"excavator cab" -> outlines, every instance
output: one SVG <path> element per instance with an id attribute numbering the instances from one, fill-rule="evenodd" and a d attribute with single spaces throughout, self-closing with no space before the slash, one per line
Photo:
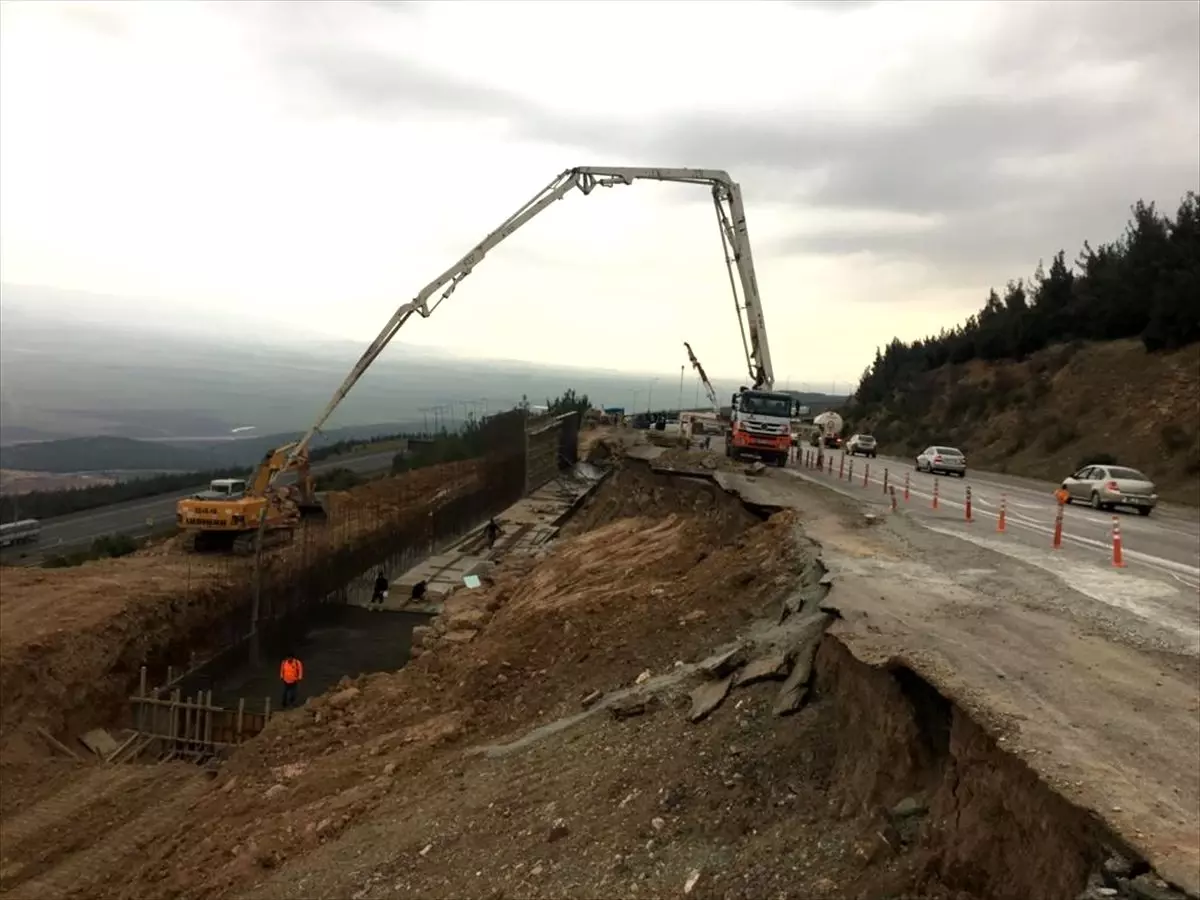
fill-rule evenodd
<path id="1" fill-rule="evenodd" d="M 227 500 L 241 498 L 246 492 L 246 481 L 242 479 L 222 478 L 213 479 L 207 489 L 196 494 L 193 499 L 206 500 Z"/>

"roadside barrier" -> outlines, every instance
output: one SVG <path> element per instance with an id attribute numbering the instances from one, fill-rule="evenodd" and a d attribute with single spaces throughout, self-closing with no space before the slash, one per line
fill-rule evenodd
<path id="1" fill-rule="evenodd" d="M 964 508 L 965 520 L 968 524 L 973 522 L 972 505 L 972 493 L 971 488 L 968 484 L 966 488 L 965 504 Z"/>
<path id="2" fill-rule="evenodd" d="M 910 500 L 910 473 L 906 472 L 905 476 L 903 498 L 906 503 Z"/>
<path id="3" fill-rule="evenodd" d="M 833 460 L 831 454 L 828 458 L 828 474 L 832 476 L 833 470 Z"/>
<path id="4" fill-rule="evenodd" d="M 897 503 L 896 494 L 894 486 L 890 488 L 890 498 L 891 510 L 894 514 L 897 510 Z"/>
<path id="5" fill-rule="evenodd" d="M 1056 550 L 1060 550 L 1062 545 L 1063 521 L 1065 504 L 1060 500 L 1057 507 L 1053 534 L 1052 549 Z"/>
<path id="6" fill-rule="evenodd" d="M 885 466 L 883 481 L 883 491 L 886 497 L 889 492 L 889 470 Z M 894 496 L 894 490 L 892 491 Z"/>
<path id="7" fill-rule="evenodd" d="M 845 457 L 843 453 L 839 460 L 838 476 L 839 480 L 843 479 L 845 463 Z"/>
<path id="8" fill-rule="evenodd" d="M 854 459 L 850 458 L 847 470 L 847 481 L 849 482 L 853 481 L 854 473 Z"/>
<path id="9" fill-rule="evenodd" d="M 864 468 L 863 483 L 863 487 L 866 488 L 869 482 L 870 468 L 870 463 L 865 463 Z"/>
<path id="10" fill-rule="evenodd" d="M 997 532 L 1002 533 L 1006 532 L 1006 494 L 1001 494 L 1001 504 L 997 524 Z"/>
<path id="11" fill-rule="evenodd" d="M 1112 521 L 1112 563 L 1115 568 L 1124 568 L 1125 564 L 1123 558 L 1123 550 L 1118 517 L 1113 514 Z"/>
<path id="12" fill-rule="evenodd" d="M 934 479 L 932 499 L 931 508 L 935 510 L 939 508 L 939 482 L 937 477 L 935 475 Z"/>

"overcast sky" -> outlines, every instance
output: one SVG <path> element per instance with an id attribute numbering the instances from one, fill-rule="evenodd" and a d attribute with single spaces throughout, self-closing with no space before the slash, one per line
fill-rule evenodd
<path id="1" fill-rule="evenodd" d="M 1171 211 L 1200 178 L 1200 3 L 1181 0 L 1146 2 L 631 2 L 178 2 L 56 3 L 7 0 L 0 16 L 0 273 L 5 281 L 152 299 L 163 317 L 192 319 L 217 332 L 270 322 L 367 342 L 393 312 L 562 170 L 578 164 L 725 168 L 743 185 L 778 386 L 855 381 L 878 344 L 937 331 L 978 309 L 989 287 L 1031 272 L 1041 257 L 1116 237 L 1139 196 Z M 688 339 L 710 373 L 736 377 L 745 368 L 714 216 L 704 187 L 643 184 L 564 199 L 502 245 L 430 319 L 410 321 L 400 339 L 469 354 L 650 372 L 677 372 Z"/>

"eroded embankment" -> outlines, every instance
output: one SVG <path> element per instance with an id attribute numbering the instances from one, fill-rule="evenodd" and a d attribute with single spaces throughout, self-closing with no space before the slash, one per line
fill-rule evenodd
<path id="1" fill-rule="evenodd" d="M 0 870 L 3 888 L 15 897 L 288 898 L 680 896 L 733 900 L 768 897 L 1072 900 L 1118 842 L 1044 786 L 965 715 L 911 671 L 867 666 L 820 628 L 837 602 L 837 583 L 827 593 L 818 549 L 803 533 L 803 515 L 787 508 L 762 521 L 712 483 L 655 473 L 628 462 L 592 497 L 561 539 L 534 558 L 503 560 L 483 589 L 456 594 L 421 656 L 400 671 L 363 676 L 275 720 L 224 764 L 212 782 L 162 767 L 169 791 L 126 797 L 79 792 L 78 808 L 52 822 L 4 821 L 4 851 L 25 866 Z M 697 716 L 697 697 L 710 699 L 721 696 Z"/>
<path id="2" fill-rule="evenodd" d="M 841 803 L 840 814 L 874 815 L 879 823 L 880 852 L 887 854 L 912 841 L 914 888 L 932 878 L 952 889 L 998 900 L 1070 900 L 1077 897 L 1183 897 L 1156 879 L 1120 838 L 1046 786 L 1022 760 L 1008 753 L 963 710 L 908 667 L 874 668 L 857 660 L 837 638 L 826 636 L 816 657 L 815 687 L 821 703 L 828 703 L 836 756 L 830 783 Z"/>

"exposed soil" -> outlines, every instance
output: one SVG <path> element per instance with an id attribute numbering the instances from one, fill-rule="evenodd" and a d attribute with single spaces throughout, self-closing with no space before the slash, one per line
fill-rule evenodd
<path id="1" fill-rule="evenodd" d="M 538 556 L 503 560 L 483 589 L 456 593 L 423 644 L 428 648 L 403 670 L 362 677 L 281 716 L 209 777 L 185 766 L 84 767 L 57 773 L 53 798 L 5 811 L 0 823 L 0 894 L 23 898 L 256 898 L 515 897 L 881 898 L 1071 900 L 1120 846 L 1099 821 L 1066 802 L 1027 761 L 1002 751 L 981 703 L 953 700 L 893 653 L 872 667 L 851 651 L 874 626 L 837 583 L 827 597 L 811 532 L 818 524 L 840 558 L 898 560 L 904 545 L 864 525 L 854 505 L 773 471 L 758 478 L 790 507 L 764 521 L 707 481 L 654 474 L 647 464 L 627 461 L 596 493 L 558 540 Z M 748 659 L 789 647 L 793 678 L 807 668 L 794 622 L 824 622 L 816 607 L 833 603 L 850 615 L 818 642 L 809 702 L 791 716 L 773 714 L 785 685 L 771 678 L 736 688 L 708 718 L 689 723 L 689 691 L 705 683 L 694 664 L 738 640 Z"/>
<path id="2" fill-rule="evenodd" d="M 98 561 L 67 569 L 0 567 L 0 768 L 5 784 L 0 808 L 6 808 L 24 789 L 25 780 L 40 781 L 40 763 L 49 749 L 31 730 L 39 726 L 55 734 L 73 733 L 120 716 L 140 666 L 171 645 L 192 639 L 199 654 L 215 648 L 202 646 L 206 630 L 244 601 L 251 576 L 249 560 L 183 552 L 175 539 L 123 558 Z M 294 544 L 271 552 L 267 565 L 273 568 L 301 567 L 301 561 L 311 565 L 329 550 L 402 516 L 424 513 L 440 490 L 449 498 L 476 486 L 480 469 L 478 462 L 460 462 L 425 469 L 329 496 L 330 523 L 310 531 L 303 547 Z"/>
<path id="3" fill-rule="evenodd" d="M 963 365 L 946 366 L 922 376 L 915 387 L 898 395 L 885 409 L 872 411 L 863 421 L 850 423 L 855 430 L 873 430 L 887 453 L 918 452 L 933 441 L 959 445 L 977 467 L 1058 482 L 1089 456 L 1103 453 L 1147 473 L 1156 482 L 1164 499 L 1198 505 L 1200 496 L 1200 344 L 1166 353 L 1148 354 L 1138 339 L 1087 345 L 1051 346 L 1020 362 L 989 363 L 979 360 Z"/>

